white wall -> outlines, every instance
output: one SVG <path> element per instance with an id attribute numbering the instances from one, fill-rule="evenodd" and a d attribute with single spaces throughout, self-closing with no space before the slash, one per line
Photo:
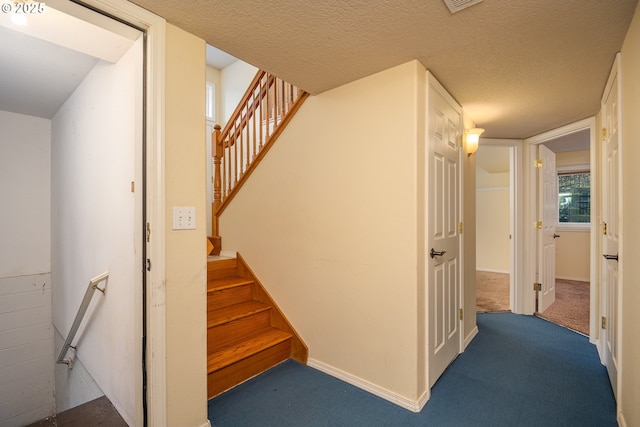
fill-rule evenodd
<path id="1" fill-rule="evenodd" d="M 206 155 L 207 187 L 206 185 L 207 197 L 206 208 L 207 228 L 207 236 L 212 235 L 212 220 L 213 186 L 213 175 L 214 167 L 213 163 L 212 136 L 214 129 L 214 125 L 220 122 L 222 115 L 220 97 L 221 88 L 220 79 L 221 71 L 211 66 L 206 66 L 206 82 L 215 84 L 215 120 L 210 120 L 207 118 L 206 122 L 205 145 Z"/>
<path id="2" fill-rule="evenodd" d="M 478 167 L 476 175 L 477 179 L 476 184 L 476 266 L 477 270 L 505 273 L 510 274 L 510 181 L 509 172 L 502 172 L 490 173 Z M 491 150 L 509 150 L 509 147 L 490 147 Z M 490 148 L 479 148 L 484 151 Z"/>
<path id="3" fill-rule="evenodd" d="M 640 210 L 640 192 L 638 188 L 640 173 L 637 162 L 640 157 L 640 130 L 637 125 L 640 114 L 640 13 L 637 8 L 622 49 L 622 120 L 623 126 L 622 135 L 623 141 L 622 154 L 622 186 L 623 198 L 621 234 L 621 260 L 620 269 L 622 276 L 622 324 L 620 364 L 619 369 L 622 374 L 620 378 L 620 395 L 618 405 L 624 420 L 620 425 L 633 426 L 640 426 L 640 350 L 637 327 L 640 323 L 640 241 L 640 222 L 637 215 Z"/>
<path id="4" fill-rule="evenodd" d="M 55 115 L 52 122 L 52 233 L 53 323 L 62 336 L 67 335 L 90 279 L 109 270 L 106 295 L 96 292 L 76 340 L 78 348 L 76 355 L 127 422 L 133 425 L 138 416 L 141 391 L 141 193 L 141 137 L 142 41 L 140 38 L 116 65 L 100 61 Z M 59 390 L 60 395 L 73 394 L 73 390 Z M 57 411 L 65 410 L 64 402 L 59 401 Z M 136 192 L 131 191 L 131 181 L 137 182 Z M 57 380 L 59 384 L 74 384 L 73 380 L 63 381 Z"/>
<path id="5" fill-rule="evenodd" d="M 424 230 L 424 218 L 418 218 L 419 205 L 419 144 L 424 144 L 424 134 L 419 131 L 424 125 L 424 69 L 418 62 L 410 62 L 313 97 L 308 99 L 241 191 L 223 214 L 220 221 L 225 250 L 237 250 L 244 256 L 307 344 L 312 362 L 341 372 L 412 402 L 417 401 L 425 391 L 424 313 L 418 314 L 419 295 L 424 295 L 424 282 L 419 283 L 419 230 Z"/>
<path id="6" fill-rule="evenodd" d="M 51 322 L 50 231 L 50 154 L 51 124 L 50 120 L 0 111 L 0 199 L 3 207 L 0 230 L 0 427 L 25 425 L 54 414 L 53 357 L 54 349 Z"/>
<path id="7" fill-rule="evenodd" d="M 239 60 L 221 70 L 220 75 L 220 101 L 222 110 L 218 121 L 223 127 L 231 116 L 248 87 L 258 71 L 256 67 Z"/>
<path id="8" fill-rule="evenodd" d="M 50 272 L 50 154 L 51 124 L 50 120 L 7 112 L 0 111 L 0 198 L 2 202 L 2 220 L 0 224 L 0 277 L 11 277 L 29 274 Z"/>

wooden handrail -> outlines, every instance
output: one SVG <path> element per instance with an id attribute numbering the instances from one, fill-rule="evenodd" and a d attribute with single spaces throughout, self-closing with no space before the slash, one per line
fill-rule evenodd
<path id="1" fill-rule="evenodd" d="M 213 245 L 213 255 L 219 254 L 221 247 L 218 218 L 275 141 L 297 110 L 308 96 L 306 92 L 262 70 L 259 69 L 232 115 L 223 129 L 217 124 L 212 135 L 212 154 L 214 158 L 214 193 L 212 226 L 213 236 L 210 240 Z"/>

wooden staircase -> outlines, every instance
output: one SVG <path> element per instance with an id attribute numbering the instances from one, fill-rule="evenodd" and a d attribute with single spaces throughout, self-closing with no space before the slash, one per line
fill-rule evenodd
<path id="1" fill-rule="evenodd" d="M 307 364 L 308 349 L 273 301 L 239 253 L 236 258 L 217 259 L 208 261 L 207 306 L 208 329 L 207 336 L 208 362 L 208 398 L 212 398 L 252 377 L 289 358 Z"/>

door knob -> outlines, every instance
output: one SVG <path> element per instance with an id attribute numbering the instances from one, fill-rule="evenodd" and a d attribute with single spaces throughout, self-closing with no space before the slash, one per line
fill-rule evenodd
<path id="1" fill-rule="evenodd" d="M 430 256 L 432 258 L 434 258 L 436 256 L 441 256 L 445 254 L 447 252 L 445 251 L 436 251 L 432 248 L 431 247 Z"/>
<path id="2" fill-rule="evenodd" d="M 554 233 L 553 236 L 554 240 L 555 239 L 560 237 L 560 235 Z"/>
<path id="3" fill-rule="evenodd" d="M 603 254 L 603 257 L 608 260 L 613 260 L 618 261 L 618 254 L 615 255 Z"/>

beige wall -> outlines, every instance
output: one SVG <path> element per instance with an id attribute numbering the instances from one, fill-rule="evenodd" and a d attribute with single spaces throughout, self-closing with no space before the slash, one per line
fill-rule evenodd
<path id="1" fill-rule="evenodd" d="M 622 213 L 621 258 L 620 269 L 622 276 L 622 325 L 621 348 L 621 397 L 619 404 L 626 426 L 640 426 L 640 351 L 640 341 L 638 337 L 638 326 L 640 322 L 640 243 L 640 222 L 637 215 L 640 210 L 640 192 L 638 188 L 640 173 L 637 162 L 640 157 L 640 131 L 637 126 L 640 115 L 640 13 L 637 9 L 624 43 L 622 51 L 622 108 L 623 132 L 622 163 L 623 173 L 622 180 L 623 204 Z"/>
<path id="2" fill-rule="evenodd" d="M 556 239 L 556 278 L 584 281 L 590 281 L 590 231 L 574 231 L 559 229 L 556 231 L 560 238 Z"/>
<path id="3" fill-rule="evenodd" d="M 476 248 L 476 270 L 510 273 L 510 193 L 508 183 L 508 172 L 507 175 L 507 187 L 483 188 L 478 188 L 476 196 L 476 216 L 477 228 L 476 237 L 477 241 Z"/>
<path id="4" fill-rule="evenodd" d="M 510 147 L 502 146 L 481 145 L 476 155 L 478 158 L 475 172 L 476 184 L 472 191 L 476 192 L 476 224 L 477 228 L 475 252 L 476 258 L 476 270 L 510 273 L 510 172 L 509 157 Z"/>
<path id="5" fill-rule="evenodd" d="M 166 42 L 165 142 L 166 174 L 166 334 L 167 426 L 204 426 L 207 422 L 206 355 L 206 264 L 205 241 L 206 237 L 205 192 L 205 110 L 205 42 L 171 25 L 167 25 Z M 172 206 L 194 206 L 196 210 L 196 230 L 172 230 Z"/>
<path id="6" fill-rule="evenodd" d="M 510 175 L 508 171 L 504 172 L 489 173 L 478 167 L 477 171 L 477 175 L 476 188 L 497 188 L 508 189 L 510 185 Z M 505 150 L 509 150 L 509 147 L 490 147 L 493 149 L 500 148 Z"/>
<path id="7" fill-rule="evenodd" d="M 221 123 L 222 119 L 222 115 L 221 90 L 221 71 L 218 69 L 211 66 L 206 65 L 206 82 L 209 82 L 215 84 L 216 94 L 215 107 L 216 123 Z"/>
<path id="8" fill-rule="evenodd" d="M 464 287 L 463 291 L 464 303 L 464 334 L 465 342 L 469 342 L 473 337 L 477 330 L 476 313 L 476 263 L 477 227 L 476 214 L 477 210 L 476 201 L 476 156 L 470 156 L 462 155 L 463 161 L 462 165 L 464 177 L 463 184 L 463 231 L 464 253 Z M 468 117 L 464 116 L 464 129 L 474 128 L 475 124 Z"/>
<path id="9" fill-rule="evenodd" d="M 556 167 L 568 166 L 583 165 L 590 166 L 590 150 L 581 150 L 577 151 L 562 152 L 556 153 Z"/>
<path id="10" fill-rule="evenodd" d="M 424 284 L 418 273 L 425 260 L 419 260 L 420 230 L 424 230 L 424 219 L 418 218 L 418 155 L 419 129 L 424 126 L 424 113 L 418 117 L 420 92 L 424 93 L 424 68 L 414 61 L 309 98 L 288 127 L 221 218 L 224 249 L 241 251 L 309 347 L 312 359 L 413 401 L 417 400 L 425 390 L 424 319 L 417 311 L 424 298 Z"/>
<path id="11" fill-rule="evenodd" d="M 221 70 L 220 75 L 220 95 L 221 113 L 218 121 L 223 127 L 229 119 L 258 71 L 256 67 L 242 61 L 238 60 Z"/>
<path id="12" fill-rule="evenodd" d="M 590 281 L 590 230 L 572 230 L 559 224 L 556 233 L 562 236 L 556 240 L 556 278 L 585 281 Z M 556 167 L 585 165 L 588 167 L 590 163 L 590 154 L 589 150 L 580 150 L 582 151 L 561 152 L 556 154 Z M 595 199 L 591 205 L 596 207 Z"/>

